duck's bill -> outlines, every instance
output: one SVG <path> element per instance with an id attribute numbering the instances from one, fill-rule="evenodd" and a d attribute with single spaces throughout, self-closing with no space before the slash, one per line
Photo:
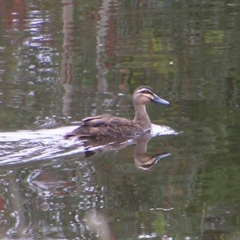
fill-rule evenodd
<path id="1" fill-rule="evenodd" d="M 169 102 L 163 99 L 162 99 L 156 95 L 154 95 L 154 99 L 152 101 L 159 104 L 167 105 L 171 104 Z"/>

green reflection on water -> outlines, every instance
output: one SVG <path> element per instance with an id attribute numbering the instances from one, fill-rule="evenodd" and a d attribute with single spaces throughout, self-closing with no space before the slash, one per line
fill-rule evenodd
<path id="1" fill-rule="evenodd" d="M 239 179 L 238 175 L 239 143 L 239 31 L 239 4 L 216 1 L 212 3 L 195 3 L 191 1 L 74 1 L 26 1 L 1 3 L 0 24 L 0 56 L 0 129 L 5 132 L 23 129 L 33 130 L 42 125 L 55 128 L 89 116 L 105 113 L 132 118 L 134 114 L 131 99 L 132 92 L 140 85 L 151 85 L 159 95 L 171 102 L 171 107 L 165 109 L 152 106 L 147 110 L 154 123 L 168 125 L 175 129 L 184 131 L 182 135 L 169 139 L 155 138 L 149 144 L 149 150 L 153 153 L 163 150 L 171 152 L 171 157 L 159 162 L 151 172 L 142 172 L 137 169 L 133 161 L 134 145 L 119 151 L 101 154 L 85 159 L 81 156 L 73 156 L 53 158 L 53 163 L 44 159 L 40 163 L 21 164 L 9 167 L 12 171 L 2 169 L 1 181 L 1 222 L 4 226 L 1 237 L 21 237 L 22 229 L 26 229 L 26 237 L 33 237 L 39 234 L 40 238 L 77 237 L 94 239 L 95 235 L 87 230 L 84 213 L 91 208 L 103 211 L 112 231 L 112 238 L 136 239 L 140 236 L 153 236 L 156 232 L 160 239 L 164 234 L 168 237 L 186 239 L 219 238 L 232 239 L 238 237 L 239 215 Z M 10 143 L 1 143 L 1 150 L 15 151 L 22 147 L 21 143 Z M 17 221 L 16 212 L 22 221 L 19 229 L 14 225 Z M 10 182 L 16 182 L 13 188 Z M 39 142 L 40 146 L 47 146 Z"/>

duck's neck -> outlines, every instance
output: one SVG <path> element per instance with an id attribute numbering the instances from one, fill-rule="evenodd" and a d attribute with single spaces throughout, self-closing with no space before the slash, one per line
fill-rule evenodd
<path id="1" fill-rule="evenodd" d="M 134 103 L 135 113 L 135 117 L 133 121 L 137 122 L 142 125 L 146 127 L 146 128 L 150 128 L 151 126 L 151 122 L 146 110 L 146 106 L 144 105 L 135 105 Z"/>

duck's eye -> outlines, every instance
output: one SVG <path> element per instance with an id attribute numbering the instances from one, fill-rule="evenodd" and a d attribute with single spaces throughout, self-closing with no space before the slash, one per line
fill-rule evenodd
<path id="1" fill-rule="evenodd" d="M 143 91 L 142 92 L 142 93 L 149 94 L 149 91 L 145 90 Z"/>

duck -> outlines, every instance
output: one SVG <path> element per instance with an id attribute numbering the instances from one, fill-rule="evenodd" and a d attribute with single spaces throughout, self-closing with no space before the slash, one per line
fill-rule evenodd
<path id="1" fill-rule="evenodd" d="M 71 132 L 65 135 L 65 140 L 71 137 L 86 138 L 90 138 L 113 137 L 136 137 L 141 135 L 146 132 L 151 130 L 151 121 L 147 113 L 146 108 L 146 104 L 153 102 L 154 103 L 165 105 L 169 105 L 169 102 L 161 98 L 155 93 L 151 87 L 147 86 L 140 86 L 134 91 L 133 96 L 133 103 L 135 111 L 135 116 L 133 120 L 130 120 L 125 118 L 108 115 L 102 115 L 89 117 L 85 118 L 81 121 L 80 126 Z"/>

